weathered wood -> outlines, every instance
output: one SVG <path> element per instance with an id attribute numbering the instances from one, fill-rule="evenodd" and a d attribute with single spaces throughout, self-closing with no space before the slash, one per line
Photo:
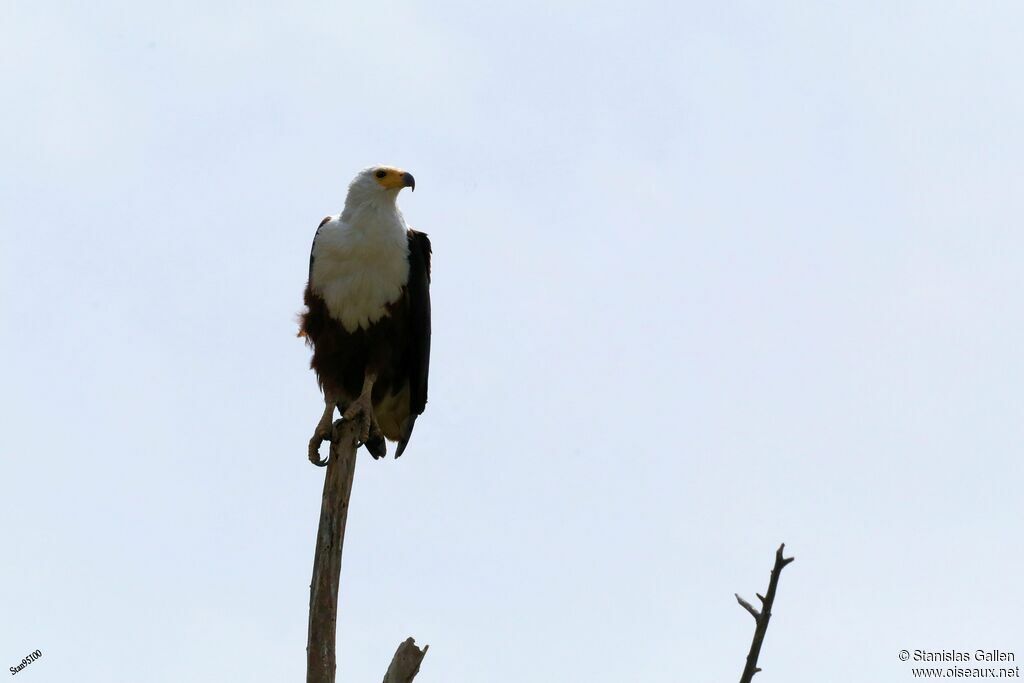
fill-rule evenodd
<path id="1" fill-rule="evenodd" d="M 336 636 L 338 593 L 343 546 L 358 443 L 359 422 L 355 420 L 339 420 L 334 423 L 329 459 L 326 469 L 310 590 L 309 622 L 307 648 L 307 683 L 334 683 L 336 670 Z"/>
<path id="2" fill-rule="evenodd" d="M 429 647 L 425 645 L 422 650 L 416 646 L 413 638 L 409 637 L 399 645 L 384 678 L 382 683 L 411 683 L 418 672 L 421 663 Z"/>
<path id="3" fill-rule="evenodd" d="M 761 670 L 757 665 L 760 652 L 767 629 L 781 571 L 786 565 L 792 562 L 795 558 L 784 558 L 783 553 L 785 545 L 781 544 L 776 553 L 776 559 L 770 578 L 768 590 L 764 596 L 756 594 L 762 606 L 761 610 L 756 609 L 736 593 L 735 597 L 739 604 L 752 615 L 756 623 L 755 632 L 747 658 L 745 667 L 741 676 L 740 683 L 751 683 L 753 676 Z"/>
<path id="4" fill-rule="evenodd" d="M 357 439 L 363 425 L 360 420 L 337 420 L 333 426 L 330 453 L 325 476 L 310 592 L 309 622 L 307 648 L 307 683 L 334 683 L 336 674 L 336 645 L 337 611 L 342 553 L 358 445 Z M 411 637 L 399 645 L 385 676 L 384 683 L 411 683 L 429 646 L 420 650 Z"/>

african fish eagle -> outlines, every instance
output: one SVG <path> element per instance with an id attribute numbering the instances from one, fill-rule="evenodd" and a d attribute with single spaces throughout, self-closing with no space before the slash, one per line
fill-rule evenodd
<path id="1" fill-rule="evenodd" d="M 427 398 L 431 321 L 429 292 L 431 245 L 426 234 L 408 228 L 395 200 L 404 187 L 415 188 L 413 175 L 388 165 L 365 168 L 351 181 L 342 213 L 324 218 L 316 231 L 310 255 L 309 276 L 303 299 L 307 309 L 300 317 L 300 334 L 313 349 L 311 364 L 325 399 L 324 412 L 309 443 L 309 459 L 320 466 L 319 446 L 330 439 L 335 407 L 347 419 L 363 419 L 360 440 L 375 459 L 386 455 L 386 439 L 398 442 L 396 458 L 407 448 L 417 417 L 424 411 Z"/>

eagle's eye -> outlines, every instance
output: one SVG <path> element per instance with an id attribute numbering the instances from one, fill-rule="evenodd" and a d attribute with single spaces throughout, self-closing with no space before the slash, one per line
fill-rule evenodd
<path id="1" fill-rule="evenodd" d="M 375 174 L 375 175 L 378 179 L 382 179 L 386 176 L 386 172 L 383 170 L 378 170 Z"/>

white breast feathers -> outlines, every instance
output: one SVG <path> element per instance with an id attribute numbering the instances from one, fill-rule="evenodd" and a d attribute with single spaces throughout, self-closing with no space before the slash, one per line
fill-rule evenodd
<path id="1" fill-rule="evenodd" d="M 397 301 L 408 280 L 409 268 L 409 253 L 407 231 L 400 214 L 360 215 L 347 223 L 336 216 L 321 227 L 313 244 L 313 263 L 311 282 L 313 291 L 324 299 L 330 315 L 341 323 L 348 333 L 360 328 L 367 328 L 385 314 L 387 305 Z"/>

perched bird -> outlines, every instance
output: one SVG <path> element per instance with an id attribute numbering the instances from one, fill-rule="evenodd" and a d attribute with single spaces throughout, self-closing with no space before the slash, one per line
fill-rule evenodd
<path id="1" fill-rule="evenodd" d="M 408 228 L 395 200 L 404 187 L 415 188 L 414 176 L 395 167 L 379 166 L 363 169 L 350 183 L 343 212 L 323 219 L 314 235 L 304 300 L 307 309 L 300 317 L 300 334 L 313 349 L 311 364 L 324 396 L 325 409 L 309 443 L 309 459 L 320 466 L 327 462 L 319 458 L 320 443 L 331 439 L 334 411 L 337 407 L 345 419 L 363 419 L 360 439 L 375 459 L 386 455 L 386 439 L 398 442 L 396 458 L 407 448 L 417 417 L 424 411 L 427 397 L 431 325 L 429 288 L 431 245 L 427 235 Z"/>

